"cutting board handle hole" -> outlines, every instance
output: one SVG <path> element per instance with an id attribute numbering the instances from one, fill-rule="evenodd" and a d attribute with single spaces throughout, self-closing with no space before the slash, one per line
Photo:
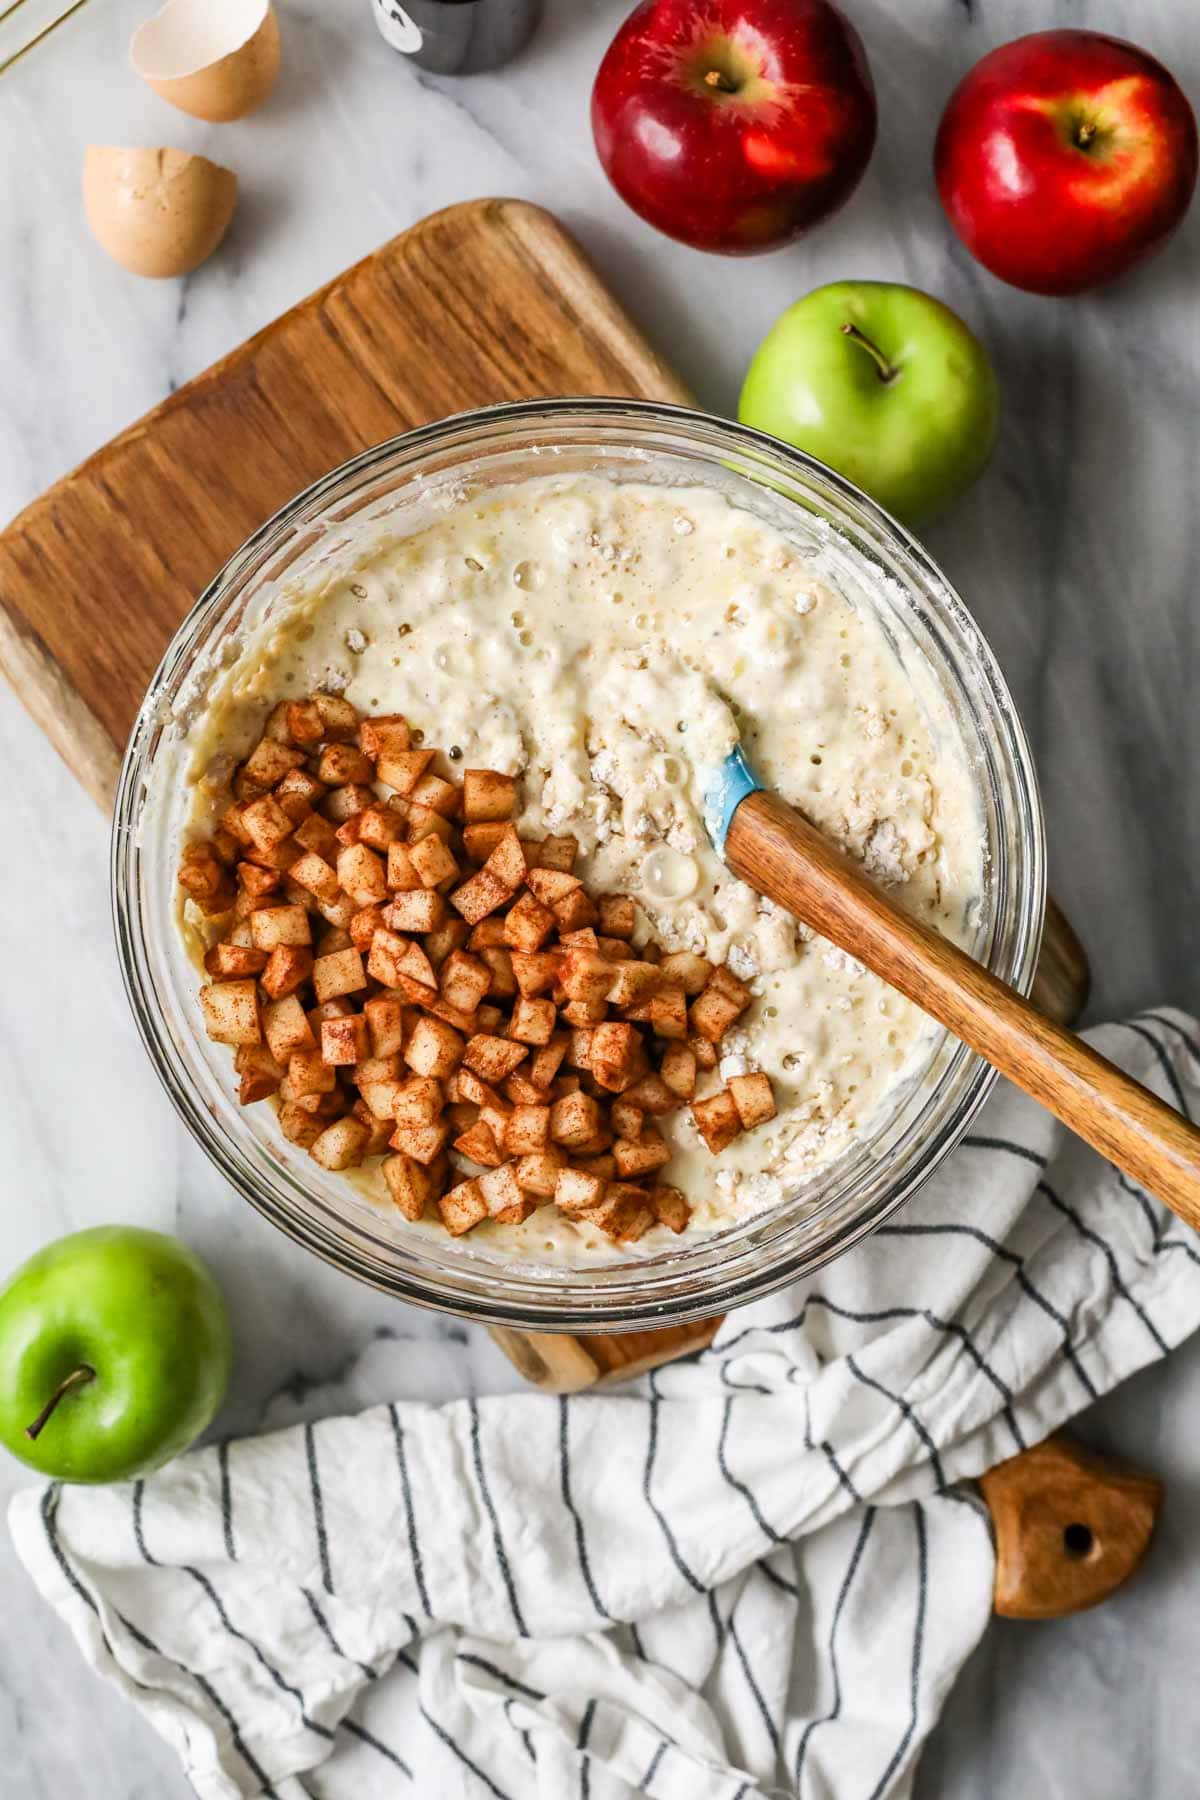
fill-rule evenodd
<path id="1" fill-rule="evenodd" d="M 1068 1557 L 1074 1560 L 1082 1560 L 1090 1556 L 1096 1548 L 1095 1536 L 1089 1526 L 1081 1522 L 1072 1522 L 1063 1528 L 1063 1547 Z"/>

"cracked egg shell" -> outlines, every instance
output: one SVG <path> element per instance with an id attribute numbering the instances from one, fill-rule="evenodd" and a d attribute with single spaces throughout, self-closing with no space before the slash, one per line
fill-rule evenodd
<path id="1" fill-rule="evenodd" d="M 199 266 L 220 243 L 232 218 L 237 196 L 237 177 L 230 171 L 201 156 L 170 148 L 133 148 L 89 146 L 84 157 L 83 192 L 86 215 L 94 237 L 113 260 L 130 272 L 157 279 L 184 275 Z"/>
<path id="2" fill-rule="evenodd" d="M 227 122 L 246 116 L 264 103 L 275 83 L 280 62 L 280 40 L 277 16 L 269 0 L 168 0 L 158 13 L 139 27 L 131 42 L 130 57 L 135 72 L 162 98 L 192 116 L 211 122 Z"/>

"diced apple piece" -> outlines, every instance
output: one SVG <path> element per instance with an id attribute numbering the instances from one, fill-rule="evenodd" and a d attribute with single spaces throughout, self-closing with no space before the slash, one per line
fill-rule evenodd
<path id="1" fill-rule="evenodd" d="M 692 1102 L 690 1110 L 697 1127 L 711 1153 L 717 1154 L 728 1146 L 742 1131 L 741 1120 L 734 1100 L 727 1091 L 723 1090 L 706 1100 Z"/>
<path id="2" fill-rule="evenodd" d="M 271 1054 L 280 1064 L 284 1064 L 294 1051 L 315 1048 L 316 1039 L 300 1003 L 294 994 L 273 1002 L 262 1009 L 262 1031 Z"/>
<path id="3" fill-rule="evenodd" d="M 363 1012 L 368 1027 L 371 1057 L 378 1058 L 398 1053 L 403 1049 L 404 1033 L 404 1010 L 402 1002 L 390 996 L 375 996 L 365 1002 Z"/>
<path id="4" fill-rule="evenodd" d="M 380 856 L 364 845 L 359 843 L 341 850 L 337 862 L 337 878 L 339 886 L 354 899 L 359 908 L 379 904 L 386 899 L 388 891 L 384 864 Z"/>
<path id="5" fill-rule="evenodd" d="M 685 1040 L 688 1032 L 687 996 L 681 987 L 664 987 L 651 996 L 649 1003 L 650 1014 L 649 1022 L 654 1035 L 666 1040 Z"/>
<path id="6" fill-rule="evenodd" d="M 359 1165 L 363 1161 L 370 1132 L 361 1121 L 347 1115 L 326 1127 L 312 1145 L 309 1153 L 321 1166 L 332 1171 L 342 1171 Z"/>
<path id="7" fill-rule="evenodd" d="M 336 871 L 316 851 L 307 851 L 297 859 L 288 872 L 291 880 L 301 888 L 314 895 L 318 901 L 333 901 L 340 891 Z"/>
<path id="8" fill-rule="evenodd" d="M 652 1127 L 647 1127 L 636 1142 L 619 1137 L 613 1145 L 613 1153 L 618 1173 L 623 1180 L 636 1180 L 664 1166 L 670 1160 L 672 1151 L 659 1132 Z"/>
<path id="9" fill-rule="evenodd" d="M 776 1116 L 776 1107 L 770 1079 L 764 1072 L 755 1072 L 731 1077 L 726 1086 L 736 1106 L 743 1130 L 750 1130 Z"/>
<path id="10" fill-rule="evenodd" d="M 245 783 L 263 792 L 269 790 L 291 770 L 304 763 L 304 755 L 302 751 L 269 738 L 263 738 L 251 753 L 239 772 Z"/>
<path id="11" fill-rule="evenodd" d="M 284 1076 L 284 1069 L 276 1060 L 267 1047 L 261 1044 L 243 1044 L 236 1050 L 234 1068 L 240 1079 L 238 1098 L 242 1106 L 253 1104 L 278 1091 Z"/>
<path id="12" fill-rule="evenodd" d="M 479 866 L 484 865 L 494 849 L 510 828 L 507 822 L 488 822 L 465 824 L 463 831 L 463 842 L 468 856 L 472 862 Z"/>
<path id="13" fill-rule="evenodd" d="M 642 1076 L 623 1091 L 623 1098 L 655 1117 L 669 1112 L 678 1104 L 677 1098 L 658 1074 L 652 1072 Z"/>
<path id="14" fill-rule="evenodd" d="M 564 1167 L 559 1171 L 553 1197 L 558 1208 L 567 1215 L 577 1214 L 601 1203 L 607 1183 L 595 1174 L 572 1167 Z"/>
<path id="15" fill-rule="evenodd" d="M 607 997 L 609 1004 L 622 1009 L 652 998 L 661 988 L 663 980 L 660 967 L 645 962 L 629 960 L 618 963 L 605 965 L 609 978 Z"/>
<path id="16" fill-rule="evenodd" d="M 284 1102 L 279 1109 L 278 1118 L 281 1131 L 287 1140 L 304 1149 L 310 1149 L 326 1128 L 325 1121 L 296 1102 Z"/>
<path id="17" fill-rule="evenodd" d="M 557 979 L 561 957 L 556 950 L 541 950 L 531 953 L 512 950 L 511 955 L 512 966 L 517 985 L 524 997 L 533 998 L 545 993 L 553 987 Z"/>
<path id="18" fill-rule="evenodd" d="M 398 1123 L 389 1142 L 393 1148 L 424 1166 L 430 1164 L 440 1154 L 449 1138 L 449 1124 L 442 1119 L 426 1124 Z"/>
<path id="19" fill-rule="evenodd" d="M 691 1210 L 683 1194 L 677 1188 L 667 1185 L 657 1185 L 650 1190 L 649 1202 L 657 1221 L 678 1235 L 685 1230 L 690 1220 Z"/>
<path id="20" fill-rule="evenodd" d="M 440 986 L 442 995 L 448 1004 L 467 1014 L 472 1014 L 487 994 L 491 984 L 491 971 L 483 961 L 468 952 L 456 949 L 447 958 L 440 970 Z"/>
<path id="21" fill-rule="evenodd" d="M 251 841 L 258 850 L 268 851 L 292 835 L 293 821 L 272 796 L 268 794 L 244 806 L 242 810 L 242 821 Z"/>
<path id="22" fill-rule="evenodd" d="M 433 759 L 434 750 L 410 749 L 405 751 L 385 751 L 378 756 L 375 766 L 375 773 L 379 781 L 391 788 L 404 799 L 410 797 Z"/>
<path id="23" fill-rule="evenodd" d="M 636 907 L 632 897 L 620 894 L 601 895 L 597 901 L 600 928 L 603 934 L 619 940 L 632 940 L 636 923 Z"/>
<path id="24" fill-rule="evenodd" d="M 344 1018 L 324 1021 L 321 1028 L 321 1058 L 329 1066 L 355 1065 L 366 1057 L 368 1049 L 368 1031 L 365 1019 L 360 1015 L 352 1015 Z"/>
<path id="25" fill-rule="evenodd" d="M 342 697 L 333 694 L 317 693 L 312 698 L 322 720 L 323 736 L 326 740 L 348 742 L 352 741 L 358 731 L 359 717 L 354 706 Z"/>
<path id="26" fill-rule="evenodd" d="M 454 1147 L 460 1154 L 481 1167 L 497 1167 L 505 1160 L 491 1129 L 482 1119 L 478 1119 L 454 1140 Z"/>
<path id="27" fill-rule="evenodd" d="M 423 1218 L 430 1190 L 430 1182 L 427 1170 L 408 1156 L 398 1154 L 386 1158 L 381 1166 L 383 1176 L 394 1204 L 404 1217 L 413 1223 Z"/>
<path id="28" fill-rule="evenodd" d="M 365 717 L 359 722 L 358 733 L 359 745 L 365 754 L 373 760 L 378 760 L 382 755 L 404 752 L 411 747 L 411 732 L 406 720 L 400 713 Z"/>
<path id="29" fill-rule="evenodd" d="M 457 1067 L 463 1057 L 464 1049 L 463 1038 L 452 1027 L 435 1018 L 421 1017 L 414 1027 L 404 1054 L 404 1060 L 415 1073 L 441 1080 L 447 1078 Z"/>
<path id="30" fill-rule="evenodd" d="M 692 1004 L 688 1015 L 692 1034 L 706 1039 L 713 1044 L 718 1044 L 733 1023 L 745 1008 L 723 991 L 711 981 Z"/>
<path id="31" fill-rule="evenodd" d="M 370 784 L 375 778 L 375 768 L 370 759 L 354 745 L 347 743 L 330 743 L 321 751 L 316 772 L 319 780 L 334 788 L 349 784 Z"/>
<path id="32" fill-rule="evenodd" d="M 558 1073 L 566 1054 L 568 1040 L 565 1034 L 557 1032 L 548 1044 L 536 1050 L 529 1065 L 527 1072 L 530 1083 L 542 1091 L 548 1089 Z"/>
<path id="33" fill-rule="evenodd" d="M 307 946 L 280 945 L 270 952 L 260 978 L 264 993 L 272 1000 L 279 1000 L 295 992 L 311 978 L 314 966 L 313 950 Z"/>
<path id="34" fill-rule="evenodd" d="M 362 812 L 356 815 L 360 842 L 381 853 L 386 853 L 404 830 L 404 814 L 398 805 L 382 802 L 378 802 L 364 808 Z"/>
<path id="35" fill-rule="evenodd" d="M 463 816 L 467 824 L 510 820 L 514 814 L 516 801 L 516 778 L 492 770 L 469 769 L 464 772 L 463 785 Z"/>
<path id="36" fill-rule="evenodd" d="M 579 845 L 576 837 L 568 835 L 546 837 L 538 848 L 537 866 L 543 869 L 566 873 L 572 873 L 578 853 Z"/>
<path id="37" fill-rule="evenodd" d="M 260 1043 L 262 1036 L 257 987 L 253 978 L 211 983 L 202 988 L 200 996 L 207 1034 L 211 1040 L 235 1046 Z"/>
<path id="38" fill-rule="evenodd" d="M 423 887 L 433 889 L 448 881 L 455 879 L 459 873 L 459 865 L 451 850 L 439 836 L 432 834 L 422 838 L 412 846 L 410 854 L 411 863 Z"/>
<path id="39" fill-rule="evenodd" d="M 414 890 L 403 890 L 395 892 L 386 911 L 389 925 L 393 931 L 419 934 L 435 931 L 441 924 L 445 915 L 445 904 L 441 895 L 433 890 L 421 888 Z"/>
<path id="40" fill-rule="evenodd" d="M 450 902 L 468 923 L 475 924 L 507 902 L 511 893 L 485 866 L 450 894 Z"/>
<path id="41" fill-rule="evenodd" d="M 630 1242 L 642 1236 L 653 1225 L 655 1216 L 643 1191 L 635 1186 L 614 1182 L 607 1187 L 603 1198 L 598 1205 L 577 1216 L 595 1225 L 617 1241 Z"/>
<path id="42" fill-rule="evenodd" d="M 511 1158 L 544 1149 L 549 1141 L 550 1106 L 542 1104 L 516 1105 L 505 1126 L 503 1149 Z"/>
<path id="43" fill-rule="evenodd" d="M 514 1172 L 518 1187 L 524 1192 L 546 1199 L 554 1198 L 559 1173 L 563 1165 L 558 1152 L 549 1149 L 520 1156 L 515 1165 Z"/>
<path id="44" fill-rule="evenodd" d="M 569 1148 L 580 1148 L 596 1135 L 602 1126 L 602 1117 L 598 1103 L 590 1096 L 577 1091 L 555 1101 L 552 1107 L 550 1131 L 553 1140 Z"/>
<path id="45" fill-rule="evenodd" d="M 290 905 L 257 909 L 250 917 L 252 942 L 256 948 L 269 952 L 281 945 L 306 946 L 312 943 L 310 924 L 307 913 L 301 906 Z"/>
<path id="46" fill-rule="evenodd" d="M 529 1054 L 527 1046 L 484 1033 L 478 1033 L 470 1038 L 463 1053 L 463 1063 L 486 1082 L 497 1084 L 505 1079 Z"/>
<path id="47" fill-rule="evenodd" d="M 479 1188 L 478 1180 L 472 1179 L 460 1183 L 448 1191 L 437 1203 L 438 1212 L 447 1231 L 453 1236 L 463 1235 L 488 1217 L 488 1209 Z"/>
<path id="48" fill-rule="evenodd" d="M 368 984 L 361 954 L 355 949 L 351 948 L 316 958 L 313 968 L 313 986 L 318 1002 L 358 992 Z"/>
<path id="49" fill-rule="evenodd" d="M 669 1043 L 663 1053 L 659 1073 L 662 1080 L 674 1095 L 683 1100 L 690 1100 L 694 1095 L 697 1076 L 697 1064 L 695 1054 L 686 1043 Z"/>
<path id="50" fill-rule="evenodd" d="M 682 951 L 668 954 L 664 957 L 660 966 L 664 980 L 668 985 L 681 987 L 689 997 L 697 997 L 703 990 L 713 973 L 713 965 L 707 958 L 692 952 Z"/>
<path id="51" fill-rule="evenodd" d="M 259 974 L 266 965 L 267 953 L 256 948 L 226 941 L 215 944 L 206 954 L 204 960 L 206 971 L 218 979 L 233 979 Z"/>
<path id="52" fill-rule="evenodd" d="M 557 1016 L 553 1001 L 546 999 L 528 999 L 521 996 L 514 1004 L 509 1026 L 509 1035 L 513 1040 L 537 1047 L 543 1047 L 549 1043 L 555 1031 Z"/>
<path id="53" fill-rule="evenodd" d="M 528 954 L 538 951 L 555 930 L 556 923 L 554 913 L 527 890 L 521 895 L 504 920 L 504 942 L 515 951 Z M 489 864 L 482 873 L 488 873 Z"/>

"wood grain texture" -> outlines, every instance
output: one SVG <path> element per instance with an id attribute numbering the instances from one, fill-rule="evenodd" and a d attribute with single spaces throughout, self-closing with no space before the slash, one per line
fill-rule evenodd
<path id="1" fill-rule="evenodd" d="M 367 446 L 444 415 L 491 402 L 576 393 L 688 400 L 681 385 L 647 345 L 566 232 L 548 213 L 521 202 L 494 199 L 457 206 L 423 221 L 339 277 L 184 387 L 33 503 L 0 536 L 0 667 L 85 786 L 106 806 L 112 798 L 118 761 L 149 680 L 184 613 L 240 543 L 300 489 Z"/>
<path id="2" fill-rule="evenodd" d="M 1029 1620 L 1049 1619 L 1098 1605 L 1138 1570 L 1148 1550 L 1162 1504 L 1162 1484 L 1154 1477 L 1057 1436 L 993 1468 L 979 1480 L 980 1489 L 992 1515 L 996 1536 L 994 1611 L 1006 1617 Z"/>
<path id="3" fill-rule="evenodd" d="M 776 795 L 759 791 L 743 800 L 732 818 L 726 842 L 726 862 L 739 877 L 845 950 L 936 1019 L 1140 1185 L 1159 1197 L 1194 1229 L 1200 1229 L 1200 1130 L 1060 1024 L 1049 1019 L 948 940 L 903 912 L 811 824 Z"/>
<path id="4" fill-rule="evenodd" d="M 364 447 L 431 419 L 491 402 L 547 395 L 601 393 L 688 403 L 690 396 L 620 308 L 569 234 L 548 213 L 520 201 L 467 202 L 426 219 L 345 272 L 176 393 L 37 500 L 0 535 L 0 667 L 57 750 L 101 806 L 111 805 L 122 749 L 145 688 L 183 614 L 240 542 L 303 486 Z M 709 1343 L 719 1320 L 660 1331 L 579 1338 L 495 1334 L 533 1382 L 567 1392 L 632 1373 Z M 1072 932 L 1052 908 L 1039 971 L 1039 1004 L 1055 1017 L 1074 1017 L 1086 996 L 1087 964 Z"/>

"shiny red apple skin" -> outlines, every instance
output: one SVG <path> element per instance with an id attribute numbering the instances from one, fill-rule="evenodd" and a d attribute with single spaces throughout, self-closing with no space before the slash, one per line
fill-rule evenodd
<path id="1" fill-rule="evenodd" d="M 877 131 L 874 92 L 863 46 L 854 28 L 829 0 L 643 0 L 620 28 L 600 66 L 593 90 L 592 123 L 598 155 L 614 186 L 631 208 L 657 229 L 698 249 L 734 255 L 766 251 L 787 243 L 836 211 L 854 191 L 869 161 Z M 726 91 L 704 80 L 713 68 L 738 91 Z"/>
<path id="2" fill-rule="evenodd" d="M 934 161 L 938 192 L 951 222 L 968 250 L 992 273 L 1015 287 L 1043 295 L 1068 296 L 1111 280 L 1160 248 L 1179 224 L 1190 201 L 1197 179 L 1197 127 L 1190 104 L 1166 67 L 1131 43 L 1086 30 L 1057 30 L 1032 34 L 998 48 L 975 65 L 952 95 L 939 126 Z"/>

